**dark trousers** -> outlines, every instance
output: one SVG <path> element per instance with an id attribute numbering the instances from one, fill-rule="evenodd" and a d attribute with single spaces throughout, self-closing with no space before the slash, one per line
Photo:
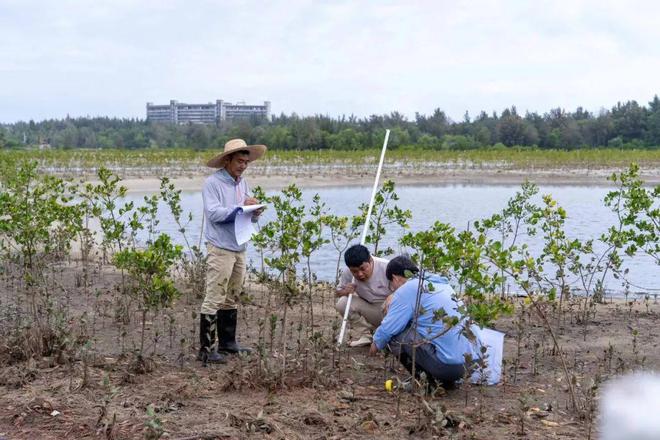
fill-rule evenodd
<path id="1" fill-rule="evenodd" d="M 416 345 L 415 352 L 415 368 L 417 377 L 423 370 L 426 374 L 429 382 L 435 382 L 445 385 L 451 385 L 455 382 L 463 377 L 465 373 L 465 368 L 464 364 L 460 364 L 452 365 L 441 362 L 436 355 L 436 351 L 435 347 L 432 343 L 428 342 L 419 345 L 423 338 L 413 330 L 410 324 L 400 333 L 391 339 L 389 343 L 389 351 L 398 358 L 408 371 L 412 373 L 413 357 L 413 345 Z"/>

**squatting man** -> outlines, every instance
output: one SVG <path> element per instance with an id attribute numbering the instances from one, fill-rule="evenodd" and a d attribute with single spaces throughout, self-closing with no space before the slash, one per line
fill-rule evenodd
<path id="1" fill-rule="evenodd" d="M 343 318 L 349 295 L 352 295 L 350 309 L 348 317 L 353 339 L 348 345 L 352 347 L 369 346 L 372 341 L 372 331 L 381 324 L 383 317 L 383 303 L 392 292 L 389 281 L 386 276 L 386 269 L 388 260 L 371 255 L 365 246 L 358 244 L 350 247 L 344 252 L 344 260 L 348 270 L 343 269 L 336 291 L 336 296 L 340 298 L 336 303 L 336 310 Z"/>
<path id="2" fill-rule="evenodd" d="M 409 372 L 413 372 L 413 347 L 415 347 L 415 371 L 419 377 L 420 372 L 425 372 L 430 385 L 440 384 L 448 388 L 464 376 L 471 366 L 466 364 L 466 359 L 477 359 L 482 342 L 479 329 L 474 325 L 469 326 L 477 340 L 472 344 L 462 331 L 468 320 L 459 310 L 462 304 L 455 297 L 454 291 L 445 277 L 429 273 L 424 273 L 424 279 L 420 281 L 420 271 L 408 256 L 398 256 L 391 260 L 386 266 L 386 277 L 395 290 L 385 305 L 385 315 L 375 332 L 370 349 L 370 355 L 375 355 L 378 351 L 387 349 L 399 359 Z M 448 327 L 442 319 L 437 319 L 439 315 L 456 318 L 458 323 Z M 417 326 L 412 325 L 417 314 Z M 422 290 L 417 304 L 420 286 Z"/>

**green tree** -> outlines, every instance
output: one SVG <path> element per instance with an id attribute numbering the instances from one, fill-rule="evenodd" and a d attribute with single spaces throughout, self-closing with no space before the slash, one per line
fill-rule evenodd
<path id="1" fill-rule="evenodd" d="M 646 110 L 633 100 L 623 104 L 619 103 L 613 108 L 611 112 L 614 125 L 614 134 L 621 137 L 625 142 L 630 140 L 643 138 L 646 127 Z"/>
<path id="2" fill-rule="evenodd" d="M 649 104 L 649 108 L 648 117 L 646 123 L 647 130 L 646 137 L 646 141 L 649 146 L 660 147 L 660 99 L 656 94 L 653 100 Z"/>
<path id="3" fill-rule="evenodd" d="M 180 294 L 169 274 L 175 263 L 181 257 L 182 246 L 172 244 L 170 237 L 162 233 L 157 239 L 148 245 L 146 249 L 137 249 L 133 248 L 124 250 L 114 255 L 113 262 L 117 267 L 126 270 L 130 276 L 132 283 L 126 293 L 138 302 L 141 313 L 141 336 L 139 352 L 139 357 L 143 356 L 147 315 L 148 311 L 154 311 L 171 306 L 173 302 Z"/>

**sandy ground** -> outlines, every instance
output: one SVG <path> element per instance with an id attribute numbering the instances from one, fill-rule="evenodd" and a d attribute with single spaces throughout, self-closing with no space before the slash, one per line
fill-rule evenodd
<path id="1" fill-rule="evenodd" d="M 527 169 L 529 170 L 442 168 L 429 167 L 416 168 L 404 167 L 400 169 L 385 169 L 381 176 L 381 181 L 388 179 L 394 180 L 397 185 L 451 185 L 455 184 L 468 185 L 519 185 L 528 180 L 538 184 L 567 185 L 583 185 L 606 186 L 611 184 L 606 178 L 613 173 L 621 171 L 616 169 Z M 267 189 L 280 189 L 293 183 L 302 188 L 314 188 L 344 186 L 371 186 L 377 169 L 361 167 L 340 169 L 318 166 L 299 169 L 289 172 L 285 167 L 266 172 L 258 168 L 248 170 L 245 175 L 251 186 L 261 186 Z M 142 177 L 135 177 L 134 173 L 127 173 L 122 183 L 130 192 L 150 192 L 158 190 L 160 175 L 168 176 L 178 189 L 185 191 L 200 191 L 207 174 L 200 172 L 186 173 L 170 172 L 161 169 L 144 172 Z M 643 169 L 642 178 L 648 185 L 660 185 L 660 168 Z"/>

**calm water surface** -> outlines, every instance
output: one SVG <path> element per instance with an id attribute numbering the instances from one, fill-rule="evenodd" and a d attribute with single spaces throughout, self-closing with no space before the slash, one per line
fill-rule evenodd
<path id="1" fill-rule="evenodd" d="M 507 202 L 521 187 L 514 185 L 435 185 L 431 186 L 401 186 L 396 189 L 401 199 L 396 203 L 400 208 L 412 210 L 411 231 L 420 231 L 428 228 L 436 221 L 448 223 L 461 230 L 465 229 L 469 223 L 487 217 L 504 208 Z M 541 204 L 541 194 L 551 194 L 567 212 L 566 230 L 569 237 L 575 237 L 583 240 L 591 238 L 595 239 L 616 221 L 616 217 L 602 202 L 604 197 L 611 188 L 584 186 L 547 186 L 541 186 L 536 202 Z M 357 205 L 368 202 L 371 194 L 371 187 L 331 187 L 303 190 L 305 204 L 310 206 L 312 198 L 317 192 L 333 214 L 351 216 L 357 214 Z M 625 262 L 630 271 L 629 278 L 633 285 L 630 291 L 637 292 L 644 290 L 660 294 L 660 268 L 648 257 L 636 257 Z M 322 280 L 334 280 L 334 273 L 337 257 L 337 253 L 332 245 L 327 245 L 313 258 L 312 271 Z M 189 235 L 197 244 L 200 234 L 202 203 L 201 192 L 185 192 L 181 195 L 183 211 L 192 212 L 194 218 L 189 228 Z M 180 234 L 166 208 L 162 208 L 160 229 L 174 237 L 177 242 L 182 242 Z M 399 228 L 389 229 L 383 243 L 399 252 L 404 251 L 397 243 L 404 231 Z M 607 289 L 622 294 L 621 282 L 612 278 L 607 281 Z M 534 252 L 541 248 L 540 240 L 533 237 L 524 237 Z M 259 259 L 254 249 L 250 246 L 247 254 L 254 265 Z M 274 209 L 267 209 L 263 215 L 262 224 L 274 216 Z M 133 193 L 128 198 L 139 203 L 144 194 Z"/>

